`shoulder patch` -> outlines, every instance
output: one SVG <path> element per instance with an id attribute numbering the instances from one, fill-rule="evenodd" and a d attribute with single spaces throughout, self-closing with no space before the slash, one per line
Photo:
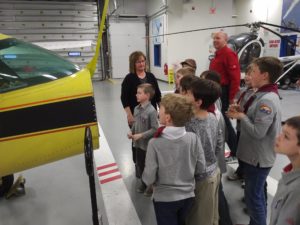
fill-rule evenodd
<path id="1" fill-rule="evenodd" d="M 271 114 L 272 110 L 270 107 L 264 104 L 262 104 L 262 106 L 261 104 L 259 108 L 260 112 L 268 114 L 268 115 Z"/>

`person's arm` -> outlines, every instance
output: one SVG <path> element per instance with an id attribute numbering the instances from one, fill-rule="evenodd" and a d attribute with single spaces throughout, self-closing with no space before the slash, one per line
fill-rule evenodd
<path id="1" fill-rule="evenodd" d="M 230 104 L 233 104 L 234 103 L 234 99 L 239 90 L 240 85 L 240 81 L 241 73 L 238 59 L 237 55 L 233 52 L 229 52 L 226 57 L 226 64 L 225 68 L 228 76 L 230 88 L 229 91 L 229 100 Z"/>
<path id="2" fill-rule="evenodd" d="M 206 169 L 206 162 L 205 157 L 204 150 L 202 146 L 200 138 L 195 134 L 196 138 L 196 143 L 194 147 L 197 149 L 195 150 L 197 154 L 196 154 L 197 159 L 195 171 L 195 176 L 200 176 L 200 175 L 205 173 Z"/>
<path id="3" fill-rule="evenodd" d="M 219 152 L 223 151 L 224 147 L 224 141 L 225 143 L 224 136 L 224 135 L 222 131 L 222 127 L 220 126 L 222 126 L 220 122 L 218 122 L 217 135 L 217 140 L 215 152 L 216 157 L 219 153 Z"/>
<path id="4" fill-rule="evenodd" d="M 234 112 L 230 111 L 228 112 L 228 116 L 232 118 L 239 119 L 241 122 L 241 127 L 244 127 L 244 131 L 254 138 L 259 139 L 260 139 L 264 138 L 267 132 L 274 120 L 274 117 L 277 116 L 275 112 L 277 111 L 275 106 L 273 102 L 270 100 L 262 100 L 257 103 L 255 111 L 255 116 L 252 122 L 249 117 L 243 113 L 241 112 Z"/>
<path id="5" fill-rule="evenodd" d="M 133 124 L 134 120 L 134 118 L 130 108 L 130 82 L 129 75 L 127 75 L 123 81 L 121 87 L 121 101 L 125 112 L 126 112 L 128 124 L 131 125 Z"/>
<path id="6" fill-rule="evenodd" d="M 142 178 L 143 182 L 146 183 L 147 186 L 154 184 L 156 182 L 158 169 L 158 161 L 157 156 L 155 150 L 153 139 L 149 142 L 146 154 L 146 159 L 144 173 L 143 171 Z"/>
<path id="7" fill-rule="evenodd" d="M 121 100 L 124 110 L 125 108 L 130 106 L 130 79 L 129 75 L 130 77 L 129 73 L 124 79 L 121 85 Z"/>
<path id="8" fill-rule="evenodd" d="M 150 129 L 144 132 L 143 133 L 143 137 L 144 139 L 148 139 L 152 137 L 153 137 L 154 134 L 157 130 L 159 125 L 158 122 L 157 115 L 157 111 L 154 110 L 149 116 L 149 119 Z"/>
<path id="9" fill-rule="evenodd" d="M 132 114 L 129 106 L 128 106 L 124 108 L 125 111 L 127 116 L 127 120 L 129 125 L 133 125 L 134 121 L 134 116 Z"/>

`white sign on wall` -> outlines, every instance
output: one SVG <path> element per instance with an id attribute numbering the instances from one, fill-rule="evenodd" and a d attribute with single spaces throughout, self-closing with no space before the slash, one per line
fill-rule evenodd
<path id="1" fill-rule="evenodd" d="M 159 35 L 163 35 L 164 33 L 164 15 L 162 15 L 152 20 L 152 31 L 153 41 L 154 44 L 159 44 L 163 43 L 164 39 L 164 36 L 156 36 Z"/>

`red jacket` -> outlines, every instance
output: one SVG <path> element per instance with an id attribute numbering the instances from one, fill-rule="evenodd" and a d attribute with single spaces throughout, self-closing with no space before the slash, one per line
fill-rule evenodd
<path id="1" fill-rule="evenodd" d="M 239 90 L 240 84 L 240 68 L 237 54 L 230 49 L 230 48 L 226 46 L 216 51 L 215 56 L 211 61 L 209 69 L 219 73 L 221 76 L 221 85 L 229 85 L 230 90 L 229 91 L 229 100 L 232 101 Z"/>

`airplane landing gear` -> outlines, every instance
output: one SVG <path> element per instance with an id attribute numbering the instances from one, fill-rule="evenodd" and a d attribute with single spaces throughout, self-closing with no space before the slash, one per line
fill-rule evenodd
<path id="1" fill-rule="evenodd" d="M 99 225 L 98 210 L 97 205 L 97 201 L 95 185 L 94 171 L 93 160 L 93 148 L 92 135 L 91 131 L 89 127 L 87 127 L 85 131 L 84 147 L 84 151 L 86 168 L 87 175 L 89 176 L 90 195 L 92 208 L 93 224 L 94 225 Z"/>

